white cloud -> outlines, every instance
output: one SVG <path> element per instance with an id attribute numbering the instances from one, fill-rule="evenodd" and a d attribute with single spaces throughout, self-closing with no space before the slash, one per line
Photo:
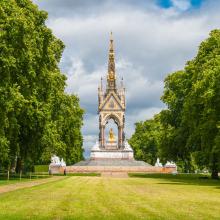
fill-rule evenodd
<path id="1" fill-rule="evenodd" d="M 208 1 L 199 9 L 195 9 L 190 11 L 191 5 L 189 0 L 172 0 L 173 6 L 168 9 L 163 9 L 153 4 L 151 0 L 149 4 L 141 5 L 133 5 L 129 3 L 119 3 L 115 1 L 108 1 L 104 4 L 93 5 L 91 11 L 88 11 L 86 6 L 79 1 L 73 1 L 49 0 L 41 4 L 46 10 L 50 10 L 53 16 L 49 18 L 48 25 L 59 38 L 64 41 L 66 48 L 63 57 L 61 67 L 68 77 L 66 92 L 73 92 L 79 95 L 82 107 L 85 108 L 86 112 L 83 130 L 84 138 L 84 146 L 88 154 L 88 150 L 94 143 L 98 136 L 97 99 L 97 89 L 101 76 L 105 76 L 107 71 L 107 62 L 109 33 L 112 29 L 114 35 L 116 56 L 116 66 L 118 77 L 124 76 L 126 88 L 127 107 L 126 122 L 126 132 L 129 137 L 134 132 L 134 123 L 140 120 L 144 120 L 151 117 L 165 107 L 160 100 L 163 89 L 163 81 L 167 74 L 182 68 L 187 60 L 191 59 L 195 56 L 199 43 L 208 36 L 210 30 L 219 27 L 220 15 L 218 9 L 220 4 L 212 1 Z M 74 2 L 77 3 L 76 13 L 74 13 Z M 62 13 L 58 13 L 60 7 L 62 7 Z"/>
<path id="2" fill-rule="evenodd" d="M 173 7 L 175 7 L 177 10 L 184 11 L 188 10 L 191 6 L 191 1 L 189 0 L 171 0 Z"/>

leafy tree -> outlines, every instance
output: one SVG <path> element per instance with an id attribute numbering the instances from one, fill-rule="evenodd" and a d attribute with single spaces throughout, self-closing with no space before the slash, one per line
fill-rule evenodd
<path id="1" fill-rule="evenodd" d="M 160 120 L 163 128 L 163 132 L 162 137 L 160 148 L 161 157 L 167 160 L 171 160 L 176 162 L 181 165 L 184 172 L 192 171 L 191 160 L 191 149 L 187 145 L 187 141 L 189 134 L 189 127 L 187 123 L 183 123 L 182 119 L 183 115 L 183 107 L 185 100 L 185 96 L 190 90 L 191 85 L 191 81 L 189 75 L 183 71 L 178 71 L 169 75 L 165 80 L 165 86 L 164 93 L 162 99 L 167 105 L 169 109 L 161 111 L 160 116 Z"/>
<path id="2" fill-rule="evenodd" d="M 201 43 L 197 56 L 192 60 L 188 62 L 183 70 L 175 72 L 167 76 L 165 80 L 165 86 L 164 93 L 161 99 L 167 104 L 167 109 L 162 111 L 156 118 L 144 122 L 136 123 L 136 130 L 129 142 L 134 149 L 136 158 L 152 162 L 156 157 L 156 153 L 163 161 L 172 160 L 182 167 L 184 172 L 192 171 L 196 165 L 200 168 L 209 168 L 212 173 L 212 178 L 218 178 L 218 173 L 220 169 L 220 79 L 220 30 L 213 30 L 208 39 Z"/>
<path id="3" fill-rule="evenodd" d="M 67 164 L 72 164 L 79 161 L 79 160 L 83 159 L 82 138 L 81 130 L 82 122 L 83 111 L 79 105 L 79 100 L 76 96 L 72 95 L 63 94 L 60 98 L 61 99 L 55 98 L 52 106 L 57 106 L 53 110 L 52 117 L 54 118 L 47 124 L 42 137 L 42 142 L 45 147 L 40 162 L 49 162 L 51 156 L 51 152 L 64 158 Z"/>
<path id="4" fill-rule="evenodd" d="M 129 140 L 129 144 L 133 147 L 135 159 L 142 160 L 149 163 L 150 164 L 154 164 L 156 161 L 158 154 L 158 149 L 160 144 L 161 134 L 161 128 L 159 120 L 159 115 L 158 115 L 154 117 L 154 119 L 147 120 L 143 122 L 139 122 L 135 124 L 135 132 Z"/>
<path id="5" fill-rule="evenodd" d="M 213 30 L 208 39 L 201 43 L 197 56 L 193 60 L 188 62 L 184 70 L 176 72 L 168 76 L 165 81 L 165 90 L 162 99 L 168 106 L 168 110 L 163 112 L 164 118 L 162 125 L 169 126 L 172 130 L 169 142 L 168 153 L 172 152 L 172 155 L 183 160 L 189 161 L 190 155 L 194 156 L 197 163 L 201 166 L 206 166 L 210 168 L 212 172 L 212 178 L 218 178 L 218 172 L 220 169 L 220 146 L 219 142 L 220 130 L 219 126 L 220 118 L 220 34 L 220 30 Z"/>
<path id="6" fill-rule="evenodd" d="M 2 0 L 0 6 L 0 111 L 0 164 L 7 164 L 3 166 L 16 166 L 18 171 L 23 165 L 30 168 L 35 163 L 48 161 L 51 154 L 55 153 L 66 158 L 70 162 L 75 162 L 82 158 L 82 139 L 80 130 L 82 125 L 82 118 L 83 112 L 79 105 L 79 101 L 77 97 L 73 95 L 68 95 L 64 93 L 66 77 L 60 71 L 58 66 L 64 47 L 63 43 L 53 35 L 51 30 L 45 26 L 45 22 L 47 18 L 47 13 L 38 9 L 30 0 Z M 44 157 L 44 152 L 48 153 L 46 159 Z M 75 133 L 70 134 L 71 130 Z M 70 155 L 67 150 L 72 152 Z"/>

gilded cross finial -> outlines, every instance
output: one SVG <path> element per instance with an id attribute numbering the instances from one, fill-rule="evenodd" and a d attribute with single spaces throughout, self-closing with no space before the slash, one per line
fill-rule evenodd
<path id="1" fill-rule="evenodd" d="M 110 40 L 113 40 L 113 32 L 111 30 L 110 35 Z"/>
<path id="2" fill-rule="evenodd" d="M 115 81 L 116 78 L 115 73 L 115 63 L 114 54 L 113 39 L 112 30 L 110 33 L 110 39 L 109 54 L 108 69 L 108 76 L 107 78 L 109 82 L 109 87 L 112 87 L 110 88 L 115 89 L 115 83 L 110 83 L 110 81 Z"/>
<path id="3" fill-rule="evenodd" d="M 110 35 L 110 44 L 109 53 L 113 53 L 114 56 L 113 40 L 113 34 L 111 30 Z"/>

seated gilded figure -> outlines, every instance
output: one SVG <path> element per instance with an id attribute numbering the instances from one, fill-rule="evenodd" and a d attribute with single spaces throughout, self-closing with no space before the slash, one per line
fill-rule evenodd
<path id="1" fill-rule="evenodd" d="M 109 132 L 109 142 L 115 142 L 115 136 L 114 135 L 112 127 Z"/>

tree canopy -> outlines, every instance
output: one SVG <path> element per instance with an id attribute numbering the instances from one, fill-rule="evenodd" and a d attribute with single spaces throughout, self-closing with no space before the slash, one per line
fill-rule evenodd
<path id="1" fill-rule="evenodd" d="M 192 163 L 196 163 L 199 168 L 207 168 L 211 170 L 213 178 L 218 178 L 218 173 L 220 169 L 220 30 L 213 30 L 210 34 L 209 38 L 202 42 L 196 57 L 187 63 L 184 69 L 173 73 L 167 76 L 165 80 L 165 86 L 163 95 L 161 99 L 167 105 L 167 109 L 161 111 L 160 115 L 161 133 L 157 151 L 160 157 L 178 162 L 183 162 L 186 171 L 190 171 L 192 167 Z M 146 137 L 146 132 L 141 132 L 139 138 L 139 143 L 134 147 L 139 149 L 136 154 L 145 149 L 145 145 L 140 141 Z M 145 142 L 148 143 L 154 136 L 148 131 L 149 136 Z M 139 133 L 136 129 L 135 136 Z M 144 124 L 149 122 L 148 119 Z M 135 139 L 132 136 L 131 140 Z"/>
<path id="2" fill-rule="evenodd" d="M 51 31 L 45 24 L 47 17 L 47 13 L 41 10 L 29 0 L 2 0 L 0 6 L 0 125 L 0 166 L 21 169 L 22 166 L 29 167 L 36 163 L 48 162 L 52 153 L 62 157 L 69 163 L 74 163 L 82 158 L 82 138 L 81 131 L 83 112 L 79 105 L 79 100 L 77 96 L 66 94 L 64 90 L 66 85 L 66 76 L 60 72 L 59 64 L 64 47 L 62 41 L 56 38 Z"/>
<path id="3" fill-rule="evenodd" d="M 160 143 L 161 127 L 159 120 L 159 116 L 155 116 L 154 119 L 147 120 L 143 122 L 138 122 L 136 123 L 135 132 L 129 140 L 129 143 L 132 147 L 134 151 L 134 155 L 136 160 L 142 160 L 150 164 L 154 164 L 156 161 L 158 155 L 158 151 Z"/>

